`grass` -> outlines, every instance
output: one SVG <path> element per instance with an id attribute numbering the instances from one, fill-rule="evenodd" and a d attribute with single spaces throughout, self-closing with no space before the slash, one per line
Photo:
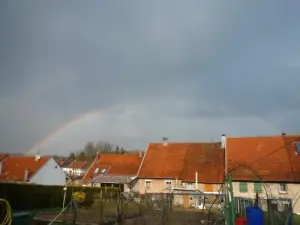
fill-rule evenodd
<path id="1" fill-rule="evenodd" d="M 300 215 L 294 214 L 294 219 L 295 225 L 300 225 Z"/>

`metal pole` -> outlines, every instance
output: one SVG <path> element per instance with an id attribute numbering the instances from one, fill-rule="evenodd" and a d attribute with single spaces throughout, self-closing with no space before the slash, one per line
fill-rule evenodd
<path id="1" fill-rule="evenodd" d="M 227 196 L 228 194 L 227 203 L 227 209 L 228 207 L 227 214 L 227 219 L 226 224 L 229 225 L 235 225 L 235 213 L 234 200 L 233 193 L 232 180 L 230 175 L 228 175 L 227 178 Z"/>
<path id="2" fill-rule="evenodd" d="M 65 201 L 66 197 L 67 186 L 66 186 L 63 188 L 64 192 L 63 201 L 63 205 L 62 209 L 64 209 L 65 205 Z"/>

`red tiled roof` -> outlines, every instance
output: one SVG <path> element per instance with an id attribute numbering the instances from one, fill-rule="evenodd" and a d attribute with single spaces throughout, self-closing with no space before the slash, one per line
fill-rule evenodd
<path id="1" fill-rule="evenodd" d="M 106 174 L 111 175 L 123 175 L 125 176 L 136 175 L 141 161 L 143 159 L 137 154 L 99 154 L 94 161 L 86 173 L 83 179 L 86 181 L 96 176 L 101 174 L 103 169 L 107 170 Z M 98 169 L 96 170 L 96 168 L 100 168 Z"/>
<path id="2" fill-rule="evenodd" d="M 73 161 L 68 167 L 68 168 L 79 169 L 83 169 L 87 164 L 87 162 L 85 161 Z"/>
<path id="3" fill-rule="evenodd" d="M 0 161 L 1 161 L 6 157 L 9 155 L 5 153 L 1 154 L 0 155 Z"/>
<path id="4" fill-rule="evenodd" d="M 257 175 L 264 181 L 300 182 L 300 155 L 295 154 L 296 150 L 293 141 L 300 141 L 300 135 L 286 135 L 284 136 L 256 137 L 227 138 L 226 145 L 228 167 L 228 171 L 234 170 L 232 176 L 234 180 L 258 180 Z"/>
<path id="5" fill-rule="evenodd" d="M 35 157 L 15 156 L 8 156 L 3 160 L 2 169 L 0 176 L 0 180 L 20 181 L 24 181 L 25 175 L 25 170 L 28 169 L 28 179 L 29 179 L 50 159 L 50 157 L 42 157 L 37 161 L 35 161 Z"/>
<path id="6" fill-rule="evenodd" d="M 220 143 L 169 143 L 165 146 L 161 143 L 151 143 L 148 147 L 138 175 L 141 178 L 162 178 L 166 179 L 168 178 L 185 180 L 186 181 L 195 181 L 195 172 L 198 171 L 198 181 L 204 183 L 219 183 L 223 182 L 224 172 L 224 151 L 220 147 Z"/>

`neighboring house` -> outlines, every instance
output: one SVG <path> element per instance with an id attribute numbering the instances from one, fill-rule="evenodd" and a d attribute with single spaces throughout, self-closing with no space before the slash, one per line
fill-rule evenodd
<path id="1" fill-rule="evenodd" d="M 66 181 L 66 176 L 65 174 L 53 158 L 49 157 L 43 157 L 37 156 L 33 157 L 23 156 L 8 156 L 0 162 L 0 182 L 20 182 L 37 184 L 44 185 L 64 185 Z"/>
<path id="2" fill-rule="evenodd" d="M 88 162 L 86 161 L 78 161 L 74 160 L 74 161 L 69 164 L 69 165 L 62 168 L 63 170 L 67 175 L 68 176 L 74 177 L 79 179 L 83 177 L 85 173 L 88 166 Z"/>
<path id="3" fill-rule="evenodd" d="M 136 182 L 136 175 L 143 157 L 143 154 L 98 154 L 90 167 L 82 179 L 89 185 L 94 186 L 100 186 L 119 187 L 125 191 L 129 191 Z"/>
<path id="4" fill-rule="evenodd" d="M 224 151 L 220 147 L 220 143 L 168 143 L 168 139 L 164 139 L 163 143 L 151 143 L 149 144 L 138 172 L 138 181 L 134 188 L 134 190 L 140 193 L 154 193 L 169 192 L 175 188 L 191 190 L 199 190 L 203 192 L 218 192 L 224 177 Z"/>
<path id="5" fill-rule="evenodd" d="M 232 174 L 233 186 L 233 192 L 236 197 L 243 197 L 254 198 L 257 192 L 260 197 L 290 198 L 294 200 L 294 213 L 300 213 L 300 201 L 297 200 L 300 196 L 300 135 L 286 135 L 284 134 L 280 136 L 255 137 L 226 138 L 226 170 Z M 286 206 L 281 204 L 276 206 L 280 210 Z"/>

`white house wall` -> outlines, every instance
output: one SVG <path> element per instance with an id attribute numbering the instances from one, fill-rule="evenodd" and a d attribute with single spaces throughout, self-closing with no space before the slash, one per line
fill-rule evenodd
<path id="1" fill-rule="evenodd" d="M 30 183 L 33 183 L 43 185 L 65 185 L 66 181 L 66 176 L 64 172 L 55 161 L 55 160 L 51 158 L 45 163 L 43 167 L 40 168 L 32 178 L 31 177 Z"/>
<path id="2" fill-rule="evenodd" d="M 279 189 L 280 185 L 279 183 L 264 183 L 262 186 L 262 193 L 259 194 L 260 197 L 264 197 L 264 198 L 268 196 L 269 198 L 273 197 L 274 198 L 289 198 L 293 200 L 293 207 L 294 213 L 300 213 L 300 200 L 296 200 L 300 197 L 300 184 L 295 184 L 287 183 L 286 186 L 287 190 L 286 193 L 280 193 Z M 240 192 L 240 182 L 233 182 L 233 192 L 235 197 L 255 198 L 256 192 L 255 194 L 254 187 L 254 183 L 252 182 L 247 182 L 248 192 Z M 266 193 L 267 190 L 267 195 Z"/>

